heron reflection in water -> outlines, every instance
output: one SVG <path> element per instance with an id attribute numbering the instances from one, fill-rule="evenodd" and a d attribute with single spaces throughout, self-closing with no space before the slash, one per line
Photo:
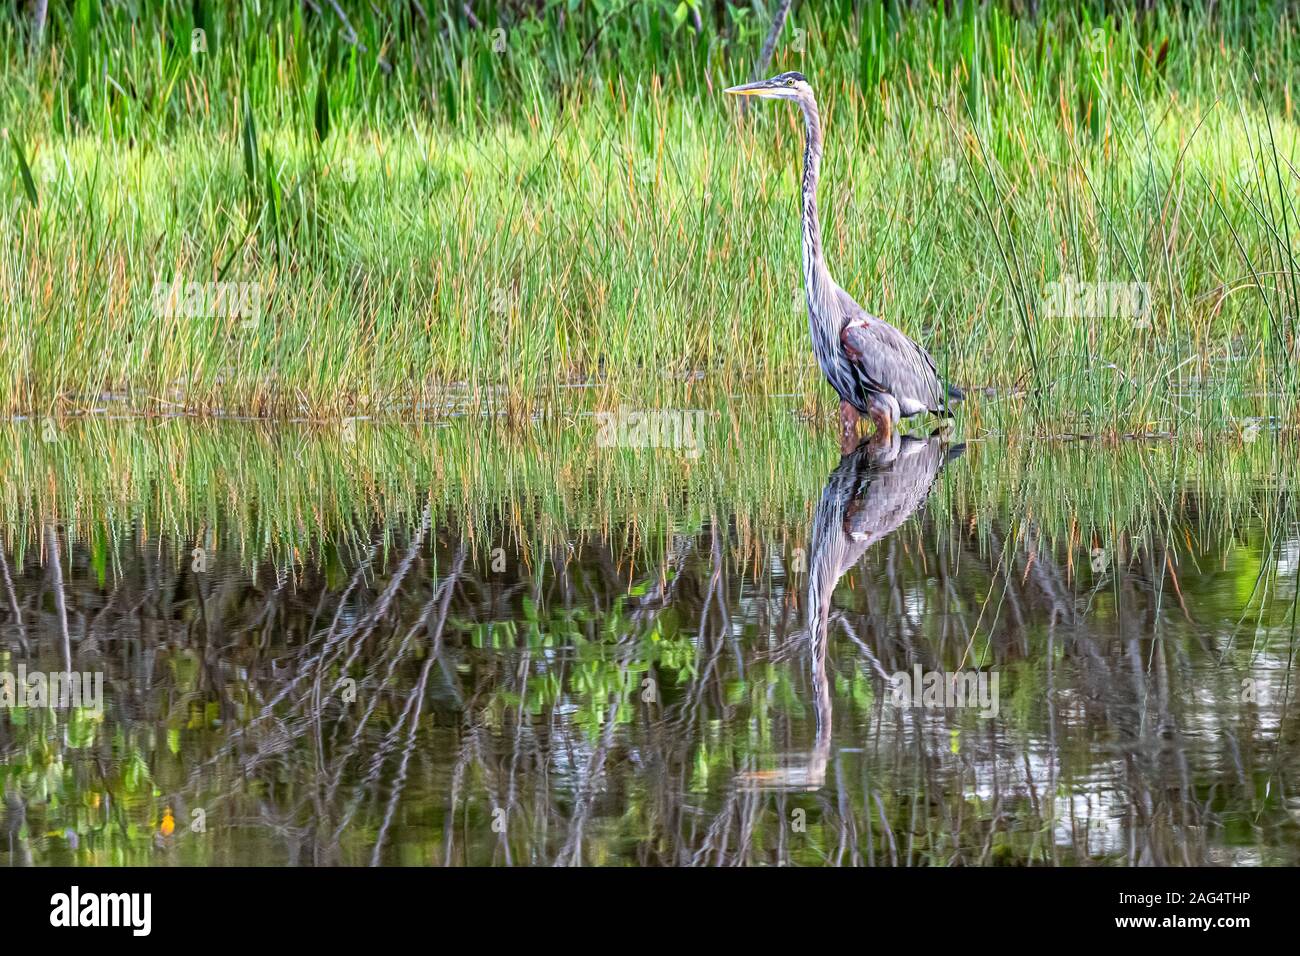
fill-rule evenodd
<path id="1" fill-rule="evenodd" d="M 739 778 L 742 785 L 765 788 L 818 790 L 823 784 L 831 743 L 831 700 L 827 663 L 828 629 L 833 594 L 841 577 L 860 560 L 866 550 L 896 530 L 925 503 L 943 466 L 963 452 L 964 445 L 949 446 L 937 435 L 923 440 L 894 433 L 887 439 L 864 442 L 843 458 L 830 475 L 815 512 L 809 551 L 807 607 L 816 728 L 814 746 L 805 759 L 778 769 L 744 774 Z"/>

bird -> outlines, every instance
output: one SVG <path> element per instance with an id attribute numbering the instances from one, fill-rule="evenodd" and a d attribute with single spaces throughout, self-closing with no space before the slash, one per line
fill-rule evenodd
<path id="1" fill-rule="evenodd" d="M 868 312 L 831 278 L 824 254 L 817 205 L 817 188 L 823 148 L 822 125 L 815 95 L 804 74 L 792 70 L 764 80 L 725 89 L 725 94 L 795 101 L 800 106 L 806 126 L 802 183 L 802 254 L 804 281 L 813 351 L 820 368 L 840 399 L 841 454 L 848 454 L 858 445 L 858 422 L 863 415 L 875 423 L 875 438 L 887 442 L 901 418 L 929 413 L 952 418 L 951 403 L 964 399 L 963 391 L 940 380 L 933 356 L 896 327 Z"/>

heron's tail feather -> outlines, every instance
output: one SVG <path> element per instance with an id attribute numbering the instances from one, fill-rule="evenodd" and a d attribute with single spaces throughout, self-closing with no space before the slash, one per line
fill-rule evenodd
<path id="1" fill-rule="evenodd" d="M 947 387 L 947 396 L 949 401 L 963 401 L 965 398 L 965 394 L 963 390 L 953 385 L 949 384 Z"/>

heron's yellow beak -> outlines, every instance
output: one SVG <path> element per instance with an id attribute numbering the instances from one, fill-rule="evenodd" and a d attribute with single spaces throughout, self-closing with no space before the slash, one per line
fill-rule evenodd
<path id="1" fill-rule="evenodd" d="M 723 91 L 726 94 L 740 96 L 764 96 L 770 92 L 772 88 L 766 81 L 753 83 L 728 88 Z"/>

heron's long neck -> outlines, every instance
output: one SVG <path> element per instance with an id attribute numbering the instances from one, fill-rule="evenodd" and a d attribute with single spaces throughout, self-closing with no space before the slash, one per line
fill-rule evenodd
<path id="1" fill-rule="evenodd" d="M 822 133 L 819 113 L 815 101 L 810 97 L 801 101 L 806 127 L 802 190 L 802 224 L 803 270 L 809 306 L 810 323 L 815 339 L 818 334 L 838 334 L 838 328 L 832 329 L 829 324 L 835 314 L 832 283 L 822 250 L 822 238 L 817 206 L 817 190 L 822 152 Z"/>

